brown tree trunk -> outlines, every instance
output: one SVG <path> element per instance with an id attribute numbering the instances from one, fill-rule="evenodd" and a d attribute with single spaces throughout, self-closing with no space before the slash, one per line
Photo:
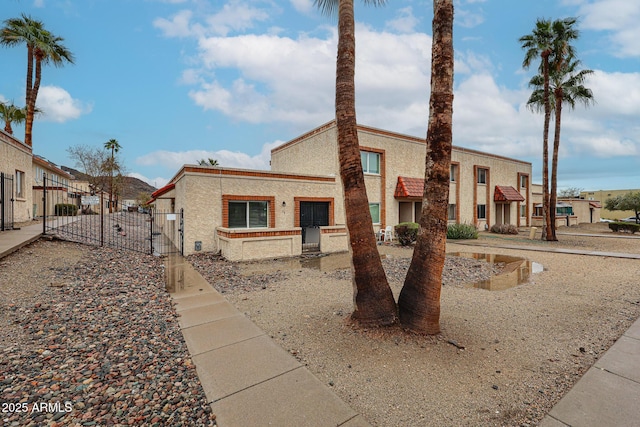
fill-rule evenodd
<path id="1" fill-rule="evenodd" d="M 560 140 L 561 122 L 561 117 L 563 96 L 562 87 L 558 87 L 555 91 L 555 119 L 554 140 L 552 160 L 551 185 L 550 194 L 550 217 L 553 225 L 551 237 L 546 240 L 557 241 L 556 230 L 555 226 L 556 220 L 556 208 L 555 208 L 557 200 L 557 178 L 558 160 Z"/>
<path id="2" fill-rule="evenodd" d="M 549 240 L 553 234 L 553 230 L 556 225 L 551 223 L 550 213 L 549 182 L 549 173 L 548 166 L 549 162 L 548 155 L 548 142 L 550 118 L 551 107 L 550 106 L 549 81 L 549 57 L 550 51 L 542 52 L 543 63 L 544 85 L 544 115 L 543 144 L 543 185 L 543 221 L 542 240 Z"/>
<path id="3" fill-rule="evenodd" d="M 419 232 L 411 263 L 398 301 L 400 322 L 403 327 L 419 333 L 428 334 L 436 334 L 440 332 L 440 299 L 442 279 L 442 272 L 445 260 L 447 227 L 448 223 L 449 181 L 452 145 L 453 83 L 454 60 L 453 39 L 453 0 L 434 0 L 430 109 L 426 142 L 427 148 L 425 167 L 425 182 Z"/>
<path id="4" fill-rule="evenodd" d="M 37 53 L 34 55 L 35 59 L 35 78 L 33 82 L 33 86 L 29 92 L 29 97 L 27 101 L 27 108 L 25 120 L 25 144 L 32 147 L 32 132 L 35 113 L 36 101 L 41 79 L 41 74 L 42 60 Z"/>
<path id="5" fill-rule="evenodd" d="M 338 148 L 340 171 L 344 194 L 345 215 L 351 249 L 354 292 L 354 310 L 351 318 L 364 326 L 381 326 L 393 324 L 397 319 L 397 308 L 381 262 L 373 229 L 362 168 L 355 110 L 355 29 L 353 0 L 340 0 L 338 21 L 339 33 L 336 78 L 336 117 L 338 136 Z"/>

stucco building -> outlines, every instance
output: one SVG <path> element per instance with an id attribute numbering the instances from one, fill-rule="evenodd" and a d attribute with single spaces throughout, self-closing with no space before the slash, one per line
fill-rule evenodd
<path id="1" fill-rule="evenodd" d="M 10 218 L 13 222 L 23 222 L 32 219 L 32 193 L 31 189 L 32 175 L 32 148 L 28 146 L 13 136 L 0 129 L 0 171 L 6 179 L 4 179 L 3 192 L 0 196 L 1 207 L 0 216 L 4 218 L 8 223 Z"/>
<path id="2" fill-rule="evenodd" d="M 175 238 L 181 238 L 185 254 L 199 250 L 221 252 L 227 259 L 238 260 L 300 255 L 306 249 L 328 252 L 343 251 L 348 249 L 337 149 L 337 129 L 333 120 L 274 149 L 271 153 L 271 171 L 262 171 L 191 165 L 184 165 L 168 185 L 152 194 L 157 211 L 181 212 L 182 224 Z M 530 226 L 531 210 L 531 163 L 454 146 L 452 155 L 449 218 L 451 223 L 469 223 L 483 230 L 496 223 L 507 223 L 522 226 Z M 421 210 L 426 146 L 423 139 L 358 125 L 361 155 L 373 224 L 372 232 L 407 221 L 417 221 Z"/>
<path id="3" fill-rule="evenodd" d="M 614 220 L 618 220 L 636 215 L 634 211 L 610 211 L 605 208 L 606 200 L 616 197 L 624 195 L 628 193 L 635 193 L 640 192 L 640 189 L 627 189 L 625 190 L 593 190 L 580 192 L 580 198 L 589 201 L 599 201 L 602 205 L 602 210 L 600 214 L 603 218 Z"/>

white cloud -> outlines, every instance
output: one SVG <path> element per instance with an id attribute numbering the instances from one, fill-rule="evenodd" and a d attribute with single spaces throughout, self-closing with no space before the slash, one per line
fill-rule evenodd
<path id="1" fill-rule="evenodd" d="M 640 2 L 636 1 L 622 0 L 597 0 L 589 3 L 584 3 L 580 6 L 578 15 L 582 17 L 581 22 L 581 28 L 600 31 L 606 31 L 610 33 L 609 38 L 611 42 L 611 52 L 622 57 L 636 57 L 640 56 L 640 46 L 637 42 L 640 37 L 640 28 L 637 24 L 640 19 Z"/>
<path id="2" fill-rule="evenodd" d="M 246 35 L 234 37 L 211 37 L 200 41 L 202 68 L 199 73 L 191 68 L 183 81 L 203 82 L 189 93 L 192 99 L 206 109 L 217 110 L 234 119 L 253 123 L 288 122 L 309 128 L 332 118 L 334 109 L 336 34 L 332 28 L 324 39 L 301 35 L 296 39 L 274 35 Z M 356 73 L 356 85 L 360 122 L 381 121 L 389 122 L 402 117 L 403 113 L 415 108 L 414 98 L 417 91 L 424 93 L 428 88 L 431 38 L 421 33 L 405 34 L 377 33 L 364 26 L 358 26 L 358 43 L 357 70 L 368 70 Z M 238 76 L 227 81 L 222 77 L 234 69 Z M 425 97 L 418 102 L 426 106 Z"/>
<path id="3" fill-rule="evenodd" d="M 166 37 L 189 37 L 193 35 L 193 30 L 190 26 L 190 21 L 193 13 L 189 10 L 182 10 L 172 16 L 171 20 L 160 18 L 154 19 L 153 25 L 161 30 Z"/>
<path id="4" fill-rule="evenodd" d="M 266 170 L 270 169 L 270 153 L 271 149 L 282 144 L 284 141 L 275 141 L 263 145 L 260 154 L 252 156 L 248 154 L 240 152 L 227 150 L 211 151 L 206 150 L 170 151 L 163 150 L 155 151 L 140 157 L 135 160 L 136 164 L 143 166 L 161 166 L 174 173 L 186 164 L 196 164 L 201 159 L 205 159 L 212 158 L 218 161 L 220 166 L 230 168 L 253 169 Z"/>
<path id="5" fill-rule="evenodd" d="M 158 189 L 163 187 L 164 186 L 168 183 L 168 179 L 163 177 L 149 178 L 141 174 L 137 173 L 129 173 L 128 176 L 131 177 L 137 178 Z"/>
<path id="6" fill-rule="evenodd" d="M 396 31 L 400 33 L 410 33 L 415 31 L 415 28 L 420 21 L 413 15 L 413 11 L 411 7 L 406 7 L 398 10 L 398 17 L 392 20 L 386 22 L 386 27 L 392 30 Z"/>
<path id="7" fill-rule="evenodd" d="M 193 22 L 194 13 L 190 10 L 182 10 L 172 16 L 171 19 L 159 18 L 154 20 L 153 25 L 157 28 L 161 30 L 166 37 L 205 37 L 211 34 L 219 36 L 226 36 L 232 32 L 244 31 L 253 28 L 257 23 L 269 20 L 269 14 L 266 10 L 253 7 L 246 3 L 239 0 L 232 0 L 227 3 L 216 13 L 207 15 L 204 19 L 204 23 Z"/>
<path id="8" fill-rule="evenodd" d="M 307 14 L 314 10 L 314 4 L 313 0 L 290 0 L 291 5 L 299 12 Z"/>
<path id="9" fill-rule="evenodd" d="M 72 98 L 70 94 L 65 90 L 59 87 L 53 86 L 42 86 L 38 92 L 37 107 L 43 112 L 41 118 L 43 120 L 63 123 L 69 120 L 77 119 L 82 115 L 91 112 L 92 106 L 84 104 L 80 101 Z"/>

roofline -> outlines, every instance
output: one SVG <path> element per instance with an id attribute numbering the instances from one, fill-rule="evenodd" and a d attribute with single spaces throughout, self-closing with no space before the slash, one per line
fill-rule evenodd
<path id="1" fill-rule="evenodd" d="M 33 162 L 38 163 L 62 175 L 68 179 L 73 180 L 74 176 L 56 166 L 47 160 L 36 155 L 33 155 L 32 160 L 33 158 Z"/>
<path id="2" fill-rule="evenodd" d="M 377 128 L 365 125 L 358 124 L 357 127 L 358 131 L 373 133 L 378 135 L 382 135 L 414 142 L 426 144 L 426 139 Z M 335 119 L 316 128 L 281 145 L 272 149 L 270 154 L 273 154 L 314 135 L 325 131 L 333 127 L 337 126 Z M 532 163 L 517 159 L 485 152 L 473 149 L 453 145 L 452 149 L 458 152 L 483 155 L 491 157 L 515 162 L 527 165 L 532 165 Z"/>
<path id="3" fill-rule="evenodd" d="M 28 152 L 28 154 L 33 155 L 32 147 L 29 146 L 22 141 L 18 139 L 13 135 L 6 132 L 2 129 L 0 129 L 0 136 L 3 136 L 0 139 L 2 141 L 15 146 Z"/>
<path id="4" fill-rule="evenodd" d="M 168 182 L 174 183 L 183 176 L 188 173 L 198 173 L 212 175 L 220 177 L 225 176 L 238 176 L 264 178 L 301 180 L 323 182 L 336 182 L 336 176 L 309 175 L 286 173 L 274 171 L 243 169 L 212 167 L 193 165 L 183 165 L 176 175 Z"/>

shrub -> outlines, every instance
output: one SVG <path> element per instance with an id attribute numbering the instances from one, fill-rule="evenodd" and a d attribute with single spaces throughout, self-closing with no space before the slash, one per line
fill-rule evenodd
<path id="1" fill-rule="evenodd" d="M 621 231 L 625 232 L 629 232 L 633 234 L 640 231 L 640 224 L 621 222 L 611 222 L 613 223 L 609 223 L 609 227 L 612 231 L 617 232 Z"/>
<path id="2" fill-rule="evenodd" d="M 77 215 L 78 208 L 76 205 L 70 204 L 65 204 L 61 203 L 55 205 L 55 215 L 58 216 L 73 216 Z"/>
<path id="3" fill-rule="evenodd" d="M 447 233 L 447 239 L 478 239 L 478 232 L 475 226 L 468 224 L 452 224 L 448 226 Z"/>
<path id="4" fill-rule="evenodd" d="M 399 243 L 403 246 L 408 246 L 416 241 L 419 228 L 419 224 L 411 222 L 405 222 L 399 224 L 395 226 L 395 233 Z"/>
<path id="5" fill-rule="evenodd" d="M 511 224 L 495 224 L 491 227 L 490 231 L 493 233 L 504 234 L 512 234 L 517 235 L 518 231 L 517 227 Z"/>

